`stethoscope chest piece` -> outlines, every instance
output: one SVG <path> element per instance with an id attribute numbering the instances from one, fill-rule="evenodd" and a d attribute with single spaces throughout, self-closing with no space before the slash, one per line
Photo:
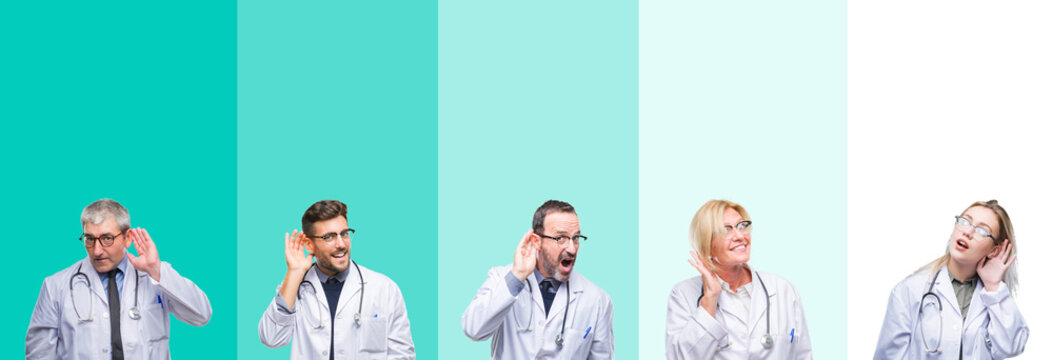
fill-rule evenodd
<path id="1" fill-rule="evenodd" d="M 140 311 L 139 311 L 138 307 L 134 307 L 130 309 L 128 313 L 130 318 L 134 320 L 139 320 L 141 317 Z"/>
<path id="2" fill-rule="evenodd" d="M 354 314 L 353 318 L 356 325 L 360 325 L 361 319 L 360 313 L 355 313 L 357 314 Z"/>
<path id="3" fill-rule="evenodd" d="M 770 348 L 773 346 L 774 342 L 772 336 L 769 335 L 771 334 L 766 334 L 762 336 L 761 343 L 764 348 Z"/>
<path id="4" fill-rule="evenodd" d="M 564 343 L 564 338 L 562 334 L 557 334 L 555 341 L 556 346 L 558 347 L 562 347 Z"/>

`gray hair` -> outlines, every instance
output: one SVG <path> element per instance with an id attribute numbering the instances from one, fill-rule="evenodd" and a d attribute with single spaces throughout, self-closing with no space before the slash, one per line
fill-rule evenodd
<path id="1" fill-rule="evenodd" d="M 108 218 L 112 217 L 116 222 L 119 228 L 122 233 L 130 229 L 130 217 L 128 211 L 119 203 L 111 199 L 102 199 L 94 202 L 85 207 L 82 213 L 81 218 L 82 225 L 89 223 L 95 224 L 99 224 L 103 222 Z"/>

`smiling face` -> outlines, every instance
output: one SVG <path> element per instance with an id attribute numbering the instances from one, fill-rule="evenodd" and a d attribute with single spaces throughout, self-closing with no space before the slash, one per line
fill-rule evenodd
<path id="1" fill-rule="evenodd" d="M 315 255 L 316 265 L 327 275 L 332 276 L 347 269 L 350 263 L 349 257 L 350 239 L 338 235 L 348 229 L 347 219 L 341 215 L 331 219 L 314 222 L 310 233 L 306 234 L 311 237 L 307 243 L 307 250 Z M 328 234 L 337 234 L 332 240 L 328 240 L 317 238 Z"/>
<path id="2" fill-rule="evenodd" d="M 949 242 L 949 253 L 952 260 L 964 266 L 974 267 L 984 257 L 994 252 L 997 247 L 993 238 L 979 235 L 974 227 L 985 229 L 996 238 L 1000 235 L 998 217 L 992 210 L 982 206 L 974 206 L 967 209 L 961 216 L 969 221 L 973 226 L 962 226 L 955 224 Z"/>
<path id="3" fill-rule="evenodd" d="M 560 247 L 555 240 L 537 236 L 539 243 L 540 261 L 538 265 L 538 269 L 546 279 L 550 277 L 562 282 L 568 279 L 575 263 L 579 245 L 570 240 Z M 546 215 L 544 219 L 544 235 L 554 237 L 564 236 L 569 237 L 581 234 L 577 215 L 573 213 L 561 212 L 553 212 Z"/>
<path id="4" fill-rule="evenodd" d="M 744 220 L 742 216 L 732 207 L 727 207 L 724 212 L 723 217 L 723 224 L 726 228 L 731 227 L 723 237 L 718 236 L 714 236 L 711 242 L 710 254 L 713 259 L 713 263 L 718 266 L 732 266 L 745 264 L 749 261 L 751 246 L 751 236 L 748 228 L 744 230 L 735 229 L 736 225 Z"/>
<path id="5" fill-rule="evenodd" d="M 131 244 L 127 237 L 123 235 L 115 219 L 111 216 L 106 218 L 104 221 L 98 224 L 89 223 L 83 223 L 83 232 L 86 237 L 98 238 L 104 236 L 117 236 L 113 243 L 109 246 L 103 246 L 102 241 L 96 241 L 93 247 L 86 249 L 91 260 L 92 266 L 99 272 L 107 272 L 115 268 L 124 259 L 126 248 Z"/>

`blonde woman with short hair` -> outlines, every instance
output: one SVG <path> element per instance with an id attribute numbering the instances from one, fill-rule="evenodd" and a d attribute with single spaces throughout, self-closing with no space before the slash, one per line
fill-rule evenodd
<path id="1" fill-rule="evenodd" d="M 748 265 L 752 248 L 751 234 L 752 222 L 744 206 L 725 200 L 710 200 L 697 211 L 691 223 L 690 232 L 693 250 L 688 261 L 700 274 L 674 285 L 668 300 L 666 331 L 666 355 L 668 359 L 812 359 L 810 339 L 799 294 L 790 282 L 776 275 L 756 271 Z"/>

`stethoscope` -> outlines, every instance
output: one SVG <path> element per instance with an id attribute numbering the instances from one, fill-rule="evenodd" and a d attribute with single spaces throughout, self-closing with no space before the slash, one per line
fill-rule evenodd
<path id="1" fill-rule="evenodd" d="M 78 276 L 83 278 L 88 290 L 89 300 L 92 289 L 90 279 L 86 274 L 81 271 L 83 265 L 79 263 L 77 270 L 70 278 L 69 282 L 70 294 L 72 305 L 79 322 L 89 322 L 94 320 L 93 316 L 93 301 L 89 301 L 89 318 L 84 318 L 79 312 L 74 295 L 74 281 Z M 139 274 L 138 270 L 135 268 L 135 302 L 133 307 L 128 312 L 129 317 L 134 320 L 139 320 L 141 316 L 138 304 L 138 296 Z M 116 286 L 116 284 L 111 284 L 108 286 Z"/>
<path id="2" fill-rule="evenodd" d="M 310 287 L 318 305 L 317 325 L 310 325 L 317 330 L 325 327 L 325 324 L 321 317 L 321 301 L 317 295 L 316 289 L 311 282 L 302 280 L 297 294 L 297 299 L 302 299 L 303 297 L 301 294 L 305 285 Z M 360 326 L 361 320 L 361 315 L 363 307 L 364 295 L 364 278 L 359 266 L 352 259 L 352 263 L 354 264 L 360 279 L 360 303 L 358 308 L 358 312 L 354 314 L 353 318 L 356 326 Z M 309 309 L 308 311 L 309 315 L 311 312 Z M 306 279 L 306 272 L 304 277 Z"/>
<path id="3" fill-rule="evenodd" d="M 560 348 L 563 346 L 566 321 L 569 310 L 570 297 L 569 278 L 564 282 L 567 286 L 566 297 L 567 297 L 561 330 L 561 332 L 556 336 L 555 341 L 556 346 Z M 515 319 L 517 330 L 521 332 L 525 331 L 528 332 L 533 331 L 533 306 L 531 309 L 527 327 L 523 328 L 518 320 L 519 318 L 516 312 L 516 308 L 514 305 L 512 311 Z M 532 284 L 528 281 L 526 282 L 531 298 L 532 298 Z"/>
<path id="4" fill-rule="evenodd" d="M 769 294 L 764 283 L 762 279 L 758 274 L 756 277 L 762 287 L 765 296 L 764 297 L 766 304 L 766 309 L 765 313 L 766 317 L 766 330 L 765 334 L 761 337 L 761 343 L 764 348 L 770 348 L 773 346 L 774 342 L 773 338 L 770 334 L 770 303 Z M 704 295 L 704 287 L 703 285 L 702 293 L 696 302 L 696 304 L 700 304 L 701 299 Z"/>
<path id="5" fill-rule="evenodd" d="M 928 296 L 935 298 L 938 310 L 942 315 L 942 302 L 938 296 L 933 291 L 933 289 L 936 279 L 942 270 L 942 267 L 935 274 L 926 293 L 922 296 L 920 305 L 919 306 L 919 323 L 923 318 L 925 305 L 925 301 Z M 943 324 L 942 320 L 939 322 L 938 335 L 935 349 L 930 348 L 927 343 L 924 328 L 924 326 L 920 326 L 923 347 L 927 353 L 937 353 L 942 352 L 941 346 Z"/>

